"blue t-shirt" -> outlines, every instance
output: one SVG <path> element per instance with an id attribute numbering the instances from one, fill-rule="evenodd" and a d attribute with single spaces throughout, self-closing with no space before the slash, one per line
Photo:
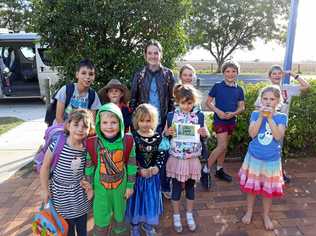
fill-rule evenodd
<path id="1" fill-rule="evenodd" d="M 158 118 L 160 124 L 160 102 L 159 93 L 158 91 L 156 79 L 157 79 L 159 74 L 157 73 L 149 73 L 152 78 L 150 86 L 149 97 L 149 101 L 147 102 L 157 108 L 159 117 Z"/>
<path id="2" fill-rule="evenodd" d="M 249 144 L 248 149 L 251 155 L 258 159 L 262 160 L 271 161 L 278 160 L 281 156 L 281 145 L 280 141 L 278 141 L 273 137 L 271 129 L 268 123 L 268 120 L 264 116 L 261 126 L 257 135 Z M 287 118 L 286 114 L 277 112 L 273 117 L 274 122 L 278 125 L 282 125 L 287 126 Z M 260 111 L 255 111 L 251 113 L 250 123 L 255 122 L 259 117 Z"/>
<path id="3" fill-rule="evenodd" d="M 234 112 L 237 110 L 238 106 L 238 102 L 243 101 L 244 101 L 244 93 L 241 87 L 236 84 L 236 86 L 228 86 L 224 81 L 215 84 L 209 92 L 208 96 L 215 98 L 215 106 L 219 109 L 224 112 Z M 234 117 L 228 120 L 224 120 L 220 119 L 216 113 L 214 113 L 214 124 L 235 124 L 236 122 L 236 118 Z"/>

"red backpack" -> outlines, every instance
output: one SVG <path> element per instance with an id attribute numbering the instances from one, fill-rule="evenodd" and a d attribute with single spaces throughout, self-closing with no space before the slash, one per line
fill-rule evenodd
<path id="1" fill-rule="evenodd" d="M 97 146 L 98 148 L 97 136 L 95 135 L 87 138 L 86 146 L 88 152 L 91 157 L 92 163 L 96 166 L 98 162 L 97 157 Z M 125 134 L 124 137 L 123 145 L 124 149 L 123 151 L 124 161 L 126 165 L 128 162 L 130 153 L 133 147 L 134 142 L 133 137 L 131 134 Z M 103 149 L 102 145 L 100 148 Z"/>

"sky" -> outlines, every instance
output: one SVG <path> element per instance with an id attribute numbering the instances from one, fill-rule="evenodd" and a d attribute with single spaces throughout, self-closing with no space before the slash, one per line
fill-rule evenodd
<path id="1" fill-rule="evenodd" d="M 316 61 L 316 16 L 315 12 L 316 6 L 316 0 L 299 0 L 298 16 L 297 20 L 296 33 L 293 56 L 293 62 L 312 61 Z M 252 61 L 257 60 L 261 61 L 278 62 L 283 60 L 285 54 L 285 50 L 284 46 L 279 45 L 274 42 L 270 42 L 266 44 L 262 40 L 258 39 L 254 44 L 254 49 L 250 51 L 246 50 L 237 50 L 233 55 L 233 59 L 240 61 Z M 201 49 L 195 49 L 189 52 L 185 55 L 183 59 L 190 60 L 214 60 L 210 53 L 206 50 L 199 48 Z"/>

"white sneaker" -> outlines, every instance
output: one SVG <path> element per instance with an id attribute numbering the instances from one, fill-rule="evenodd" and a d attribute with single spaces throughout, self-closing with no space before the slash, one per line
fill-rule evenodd
<path id="1" fill-rule="evenodd" d="M 187 212 L 186 215 L 187 224 L 190 231 L 192 232 L 196 230 L 196 224 L 194 219 L 193 216 L 192 212 Z"/>
<path id="2" fill-rule="evenodd" d="M 183 230 L 183 228 L 181 222 L 180 214 L 174 214 L 173 217 L 173 221 L 174 229 L 177 233 L 181 233 Z"/>

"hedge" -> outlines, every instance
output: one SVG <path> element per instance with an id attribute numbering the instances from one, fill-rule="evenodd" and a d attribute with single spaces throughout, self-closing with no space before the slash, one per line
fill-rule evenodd
<path id="1" fill-rule="evenodd" d="M 288 127 L 286 131 L 283 148 L 283 158 L 311 155 L 316 155 L 316 80 L 310 80 L 311 88 L 308 92 L 298 97 L 293 97 L 290 109 Z M 254 104 L 261 88 L 267 85 L 267 83 L 262 82 L 255 84 L 246 84 L 240 83 L 244 90 L 245 94 L 245 111 L 238 117 L 237 126 L 229 144 L 228 152 L 228 156 L 236 158 L 242 158 L 247 152 L 248 145 L 251 140 L 248 134 L 249 119 L 252 111 L 255 109 Z M 206 123 L 208 128 L 212 133 L 213 113 L 206 113 Z M 209 150 L 213 150 L 216 146 L 216 139 L 214 134 L 212 134 L 208 142 Z"/>

